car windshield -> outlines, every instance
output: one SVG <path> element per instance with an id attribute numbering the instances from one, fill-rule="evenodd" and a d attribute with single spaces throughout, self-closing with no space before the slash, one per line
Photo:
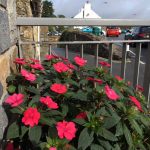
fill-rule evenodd
<path id="1" fill-rule="evenodd" d="M 118 29 L 118 27 L 117 27 L 111 26 L 113 27 L 106 27 L 109 29 Z"/>
<path id="2" fill-rule="evenodd" d="M 141 32 L 144 33 L 150 33 L 150 27 L 141 27 Z"/>

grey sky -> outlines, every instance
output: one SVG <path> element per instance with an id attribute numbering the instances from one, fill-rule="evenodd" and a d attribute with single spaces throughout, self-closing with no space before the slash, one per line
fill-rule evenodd
<path id="1" fill-rule="evenodd" d="M 103 18 L 123 18 L 127 19 L 131 18 L 135 19 L 139 18 L 140 19 L 150 19 L 150 0 L 89 0 L 90 1 L 92 5 L 92 9 L 99 15 Z M 53 2 L 55 11 L 55 14 L 62 14 L 66 16 L 67 17 L 71 17 L 75 16 L 84 5 L 84 4 L 87 0 L 50 0 Z"/>

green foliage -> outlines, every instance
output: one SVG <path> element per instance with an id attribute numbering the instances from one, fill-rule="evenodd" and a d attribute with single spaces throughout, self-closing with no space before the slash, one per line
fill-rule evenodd
<path id="1" fill-rule="evenodd" d="M 42 11 L 43 9 L 42 13 L 42 17 L 54 17 L 54 13 L 53 4 L 51 1 L 45 0 L 43 2 L 43 7 Z"/>
<path id="2" fill-rule="evenodd" d="M 8 91 L 11 96 L 15 94 L 23 94 L 23 101 L 14 106 L 12 105 L 13 97 L 11 103 L 6 103 L 11 106 L 8 109 L 13 119 L 12 119 L 7 131 L 6 136 L 7 139 L 17 141 L 29 147 L 32 145 L 32 147 L 43 150 L 49 150 L 50 147 L 55 147 L 59 150 L 140 150 L 138 149 L 147 150 L 150 148 L 150 119 L 148 115 L 149 113 L 146 107 L 146 101 L 141 91 L 133 89 L 123 80 L 118 80 L 108 73 L 109 72 L 109 68 L 102 66 L 95 68 L 84 66 L 80 66 L 75 63 L 60 57 L 51 56 L 52 60 L 43 60 L 41 63 L 44 69 L 40 70 L 32 68 L 30 64 L 37 64 L 32 61 L 28 61 L 20 68 L 24 69 L 30 73 L 26 78 L 19 72 L 8 77 L 7 81 L 8 87 Z M 38 109 L 37 110 L 40 115 L 39 120 L 32 127 L 24 123 L 23 118 L 28 108 Z M 70 140 L 66 139 L 66 135 L 70 134 L 69 128 L 62 130 L 66 133 L 58 133 L 57 124 L 64 121 L 64 123 L 69 122 L 74 123 L 77 130 L 74 137 Z M 60 73 L 56 70 L 53 65 L 59 62 L 63 62 L 65 65 L 72 64 L 74 68 Z M 61 93 L 54 92 L 51 88 L 54 83 L 64 84 L 67 89 L 65 93 Z M 45 103 L 42 102 L 42 98 L 49 96 L 52 100 Z M 31 81 L 27 80 L 32 74 L 36 75 L 36 81 Z M 129 98 L 132 96 L 140 103 L 141 110 L 138 105 Z M 120 97 L 113 100 L 113 91 Z M 32 114 L 28 114 L 31 118 L 30 122 L 34 121 Z M 110 88 L 107 94 L 106 85 Z M 48 106 L 53 104 L 53 108 Z M 59 91 L 64 90 L 61 87 Z M 17 98 L 15 102 L 21 99 Z M 63 69 L 63 65 L 59 68 Z M 29 140 L 29 143 L 24 142 Z M 99 82 L 100 79 L 103 82 Z"/>

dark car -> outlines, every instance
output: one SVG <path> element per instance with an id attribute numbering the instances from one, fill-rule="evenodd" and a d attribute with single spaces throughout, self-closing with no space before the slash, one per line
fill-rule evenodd
<path id="1" fill-rule="evenodd" d="M 125 38 L 125 40 L 150 40 L 150 26 L 141 26 L 139 27 L 135 27 L 130 30 L 130 32 L 126 33 Z M 142 44 L 145 46 L 147 46 L 147 44 L 145 43 Z M 135 45 L 135 43 L 131 44 L 134 45 Z"/>

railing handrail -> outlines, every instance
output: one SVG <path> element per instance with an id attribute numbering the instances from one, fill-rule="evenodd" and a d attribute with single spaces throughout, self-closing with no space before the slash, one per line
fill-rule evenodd
<path id="1" fill-rule="evenodd" d="M 47 18 L 29 17 L 18 17 L 17 20 L 16 25 L 19 26 L 51 26 L 55 25 L 59 26 L 63 25 L 61 26 L 91 26 L 89 25 L 98 26 L 150 26 L 150 19 L 84 19 L 66 18 Z"/>
<path id="2" fill-rule="evenodd" d="M 37 41 L 20 41 L 20 44 L 23 44 L 21 45 L 26 44 L 53 44 L 51 45 L 56 44 L 71 44 L 69 45 L 74 44 L 98 44 L 109 43 L 107 44 L 114 43 L 134 43 L 132 42 L 137 43 L 139 43 L 146 42 L 144 43 L 148 42 L 146 43 L 150 42 L 150 40 L 117 40 L 107 41 L 103 40 L 105 41 L 67 41 L 55 42 L 43 41 L 37 42 L 39 41 L 35 42 Z"/>

